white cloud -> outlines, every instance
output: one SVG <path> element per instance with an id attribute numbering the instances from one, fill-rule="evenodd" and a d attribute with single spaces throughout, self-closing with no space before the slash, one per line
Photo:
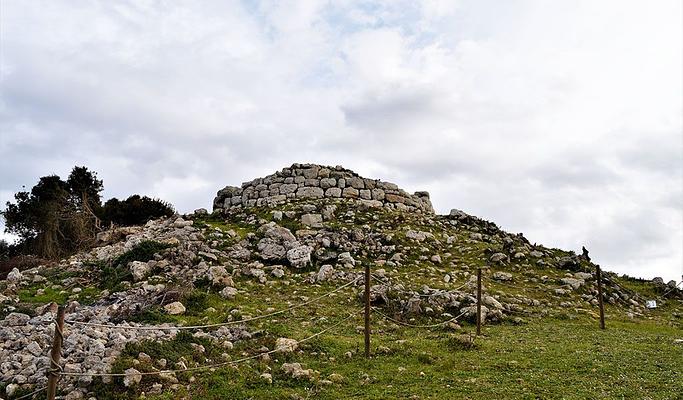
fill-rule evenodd
<path id="1" fill-rule="evenodd" d="M 633 275 L 679 277 L 683 263 L 683 188 L 681 6 L 679 1 L 519 2 L 454 1 L 300 2 L 173 2 L 162 6 L 154 2 L 81 3 L 71 2 L 2 2 L 0 29 L 0 188 L 3 198 L 47 173 L 67 174 L 74 164 L 87 164 L 105 180 L 106 195 L 122 197 L 134 192 L 165 197 L 183 211 L 210 206 L 214 191 L 227 184 L 237 184 L 298 161 L 342 164 L 366 175 L 393 180 L 408 189 L 430 189 L 436 207 L 443 213 L 454 206 L 482 216 L 547 245 L 577 249 L 586 243 L 595 259 L 607 268 Z"/>

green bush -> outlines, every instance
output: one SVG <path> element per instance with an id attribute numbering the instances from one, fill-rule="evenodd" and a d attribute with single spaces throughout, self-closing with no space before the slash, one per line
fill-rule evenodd
<path id="1" fill-rule="evenodd" d="M 176 212 L 170 204 L 159 199 L 150 198 L 146 196 L 132 195 L 123 201 L 113 198 L 107 201 L 103 206 L 101 212 L 101 217 L 104 224 L 108 225 L 112 223 L 123 226 L 140 225 L 144 224 L 150 220 L 166 216 L 171 216 Z"/>
<path id="2" fill-rule="evenodd" d="M 107 289 L 112 290 L 116 290 L 120 288 L 120 283 L 124 281 L 128 281 L 132 280 L 132 275 L 128 268 L 129 263 L 135 261 L 147 262 L 153 259 L 154 255 L 172 246 L 164 243 L 153 241 L 143 241 L 128 251 L 115 258 L 111 263 L 104 266 L 101 273 L 102 286 Z"/>

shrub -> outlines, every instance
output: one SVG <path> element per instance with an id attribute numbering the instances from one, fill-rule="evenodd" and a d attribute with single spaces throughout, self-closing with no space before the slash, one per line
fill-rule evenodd
<path id="1" fill-rule="evenodd" d="M 128 251 L 120 255 L 109 264 L 104 266 L 101 273 L 102 286 L 107 289 L 114 290 L 118 289 L 122 281 L 131 281 L 132 275 L 128 268 L 128 264 L 133 261 L 137 261 L 146 262 L 152 260 L 155 254 L 172 246 L 164 243 L 153 241 L 143 241 Z"/>
<path id="2" fill-rule="evenodd" d="M 170 204 L 159 199 L 150 198 L 146 196 L 132 195 L 123 201 L 113 198 L 107 201 L 102 208 L 101 215 L 104 224 L 108 225 L 113 223 L 118 225 L 127 226 L 144 224 L 150 220 L 166 216 L 174 215 L 175 211 Z"/>

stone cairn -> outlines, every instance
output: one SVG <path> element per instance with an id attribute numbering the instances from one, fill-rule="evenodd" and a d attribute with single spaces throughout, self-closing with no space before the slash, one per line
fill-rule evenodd
<path id="1" fill-rule="evenodd" d="M 240 207 L 272 206 L 296 199 L 304 199 L 343 198 L 356 200 L 370 207 L 383 207 L 400 210 L 434 214 L 428 192 L 420 191 L 410 194 L 401 189 L 395 184 L 361 177 L 354 172 L 340 166 L 332 167 L 313 164 L 295 164 L 268 176 L 243 183 L 241 187 L 227 186 L 219 191 L 213 202 L 214 212 L 221 212 Z"/>

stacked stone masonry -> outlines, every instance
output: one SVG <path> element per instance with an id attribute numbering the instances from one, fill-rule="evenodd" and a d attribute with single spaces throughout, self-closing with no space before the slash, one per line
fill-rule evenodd
<path id="1" fill-rule="evenodd" d="M 354 199 L 371 207 L 381 207 L 434 214 L 428 192 L 422 191 L 416 192 L 412 195 L 399 188 L 396 184 L 361 177 L 352 171 L 339 166 L 331 167 L 312 164 L 295 164 L 268 176 L 243 183 L 241 187 L 227 186 L 219 191 L 213 203 L 214 212 L 238 207 L 271 206 L 297 199 L 308 199 L 339 198 Z"/>

